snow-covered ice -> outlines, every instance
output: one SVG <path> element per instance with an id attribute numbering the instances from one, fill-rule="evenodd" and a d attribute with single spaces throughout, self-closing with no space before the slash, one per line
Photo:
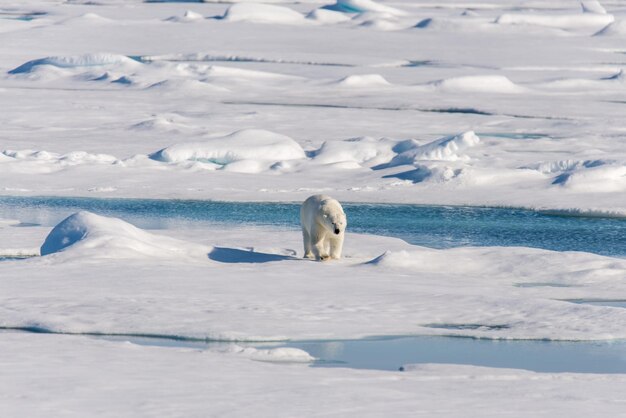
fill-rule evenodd
<path id="1" fill-rule="evenodd" d="M 619 2 L 506 0 L 499 2 L 380 0 L 285 0 L 182 3 L 108 0 L 33 0 L 1 2 L 0 16 L 0 194 L 24 196 L 80 196 L 292 202 L 323 192 L 341 201 L 520 207 L 573 215 L 626 217 L 626 46 L 626 10 Z M 357 338 L 375 335 L 448 335 L 500 339 L 612 340 L 626 338 L 626 312 L 623 308 L 571 303 L 575 300 L 626 300 L 625 259 L 580 252 L 558 252 L 518 247 L 473 247 L 439 250 L 411 245 L 396 239 L 347 233 L 344 259 L 333 263 L 301 261 L 301 237 L 296 230 L 241 225 L 184 227 L 150 231 L 96 213 L 78 212 L 53 228 L 26 225 L 19 215 L 0 220 L 0 327 L 78 334 L 134 334 L 242 341 Z M 450 365 L 407 366 L 405 373 L 309 368 L 309 353 L 281 348 L 255 348 L 234 345 L 222 352 L 150 347 L 69 335 L 27 335 L 0 332 L 3 356 L 0 398 L 4 414 L 30 416 L 170 416 L 219 415 L 294 416 L 464 415 L 477 410 L 483 416 L 623 415 L 623 376 L 536 373 Z M 22 261 L 3 258 L 40 255 Z"/>

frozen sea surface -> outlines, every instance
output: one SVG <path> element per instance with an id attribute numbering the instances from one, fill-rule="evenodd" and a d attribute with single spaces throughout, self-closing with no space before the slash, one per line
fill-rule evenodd
<path id="1" fill-rule="evenodd" d="M 343 204 L 349 220 L 349 231 L 363 233 L 398 237 L 412 244 L 438 248 L 448 248 L 462 246 L 523 246 L 562 251 L 582 251 L 613 256 L 626 256 L 626 220 L 617 218 L 582 217 L 551 215 L 536 211 L 502 208 L 377 204 L 351 204 Z M 55 197 L 0 197 L 0 216 L 8 219 L 17 218 L 23 223 L 36 223 L 52 227 L 65 217 L 79 210 L 87 210 L 105 215 L 123 218 L 143 228 L 169 228 L 182 224 L 204 223 L 239 224 L 250 224 L 292 228 L 299 228 L 299 204 L 287 203 L 253 203 L 177 200 L 68 198 Z"/>
<path id="2" fill-rule="evenodd" d="M 626 373 L 626 341 L 592 342 L 544 341 L 539 340 L 523 341 L 490 340 L 482 339 L 428 336 L 370 338 L 355 340 L 293 341 L 279 346 L 301 349 L 315 357 L 314 367 L 342 367 L 385 370 L 402 370 L 405 364 L 432 363 L 457 364 L 515 369 L 522 369 L 550 373 Z M 208 343 L 188 340 L 139 337 L 103 337 L 115 341 L 129 341 L 138 345 L 173 347 L 187 347 L 218 351 L 227 349 L 228 343 Z"/>

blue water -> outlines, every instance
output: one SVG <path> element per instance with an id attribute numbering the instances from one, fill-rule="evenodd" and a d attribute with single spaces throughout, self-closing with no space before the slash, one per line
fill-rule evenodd
<path id="1" fill-rule="evenodd" d="M 344 208 L 348 218 L 348 231 L 398 237 L 412 244 L 441 248 L 464 246 L 523 246 L 562 251 L 583 251 L 606 255 L 626 257 L 626 219 L 558 216 L 528 210 L 496 208 L 345 203 Z M 142 228 L 169 228 L 184 224 L 206 223 L 263 225 L 297 229 L 299 225 L 299 203 L 247 203 L 183 200 L 113 199 L 46 197 L 0 197 L 0 217 L 20 220 L 23 224 L 31 223 L 52 226 L 67 216 L 79 210 L 87 210 L 104 215 L 122 218 Z"/>
<path id="2" fill-rule="evenodd" d="M 598 342 L 568 342 L 533 340 L 516 340 L 512 341 L 433 336 L 406 336 L 349 340 L 305 341 L 295 341 L 282 344 L 265 345 L 237 343 L 246 346 L 254 346 L 258 348 L 288 347 L 302 349 L 317 359 L 311 366 L 316 367 L 343 367 L 365 369 L 392 370 L 402 370 L 403 365 L 426 363 L 461 364 L 489 367 L 523 369 L 539 372 L 602 373 L 626 373 L 626 341 Z M 121 336 L 119 337 L 109 336 L 104 338 L 120 341 L 129 341 L 136 344 L 155 346 L 178 347 L 219 350 L 227 346 L 227 343 L 205 342 L 155 338 Z"/>

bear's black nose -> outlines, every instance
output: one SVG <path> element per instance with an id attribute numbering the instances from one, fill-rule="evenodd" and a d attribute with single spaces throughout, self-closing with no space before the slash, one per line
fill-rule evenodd
<path id="1" fill-rule="evenodd" d="M 334 231 L 337 236 L 340 232 L 341 231 L 337 228 L 336 227 Z"/>

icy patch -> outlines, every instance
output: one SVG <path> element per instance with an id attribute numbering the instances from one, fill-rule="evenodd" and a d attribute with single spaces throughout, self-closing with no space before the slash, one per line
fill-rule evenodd
<path id="1" fill-rule="evenodd" d="M 297 142 L 287 136 L 264 130 L 254 129 L 248 129 L 238 131 L 223 137 L 215 138 L 202 142 L 177 144 L 156 152 L 149 157 L 155 160 L 172 163 L 178 163 L 186 161 L 202 161 L 222 165 L 232 165 L 228 170 L 251 173 L 262 171 L 267 168 L 268 163 L 273 163 L 286 160 L 301 159 L 306 157 L 304 151 Z"/>
<path id="2" fill-rule="evenodd" d="M 252 360 L 268 362 L 291 363 L 309 363 L 316 359 L 302 349 L 285 347 L 266 349 L 259 349 L 251 347 L 244 347 L 237 345 L 232 345 L 223 351 L 228 353 L 237 354 Z"/>
<path id="3" fill-rule="evenodd" d="M 121 64 L 127 66 L 137 67 L 142 64 L 126 56 L 114 54 L 102 53 L 93 53 L 74 56 L 53 56 L 29 61 L 14 69 L 9 71 L 9 74 L 16 74 L 29 73 L 41 66 L 50 66 L 60 68 L 90 67 L 114 65 Z"/>
<path id="4" fill-rule="evenodd" d="M 368 88 L 388 86 L 391 85 L 385 78 L 378 74 L 370 74 L 366 75 L 351 75 L 344 78 L 337 82 L 338 85 L 346 87 L 363 88 Z"/>
<path id="5" fill-rule="evenodd" d="M 400 165 L 413 164 L 418 161 L 431 160 L 447 161 L 468 160 L 467 156 L 458 154 L 468 148 L 476 146 L 480 143 L 480 139 L 472 130 L 458 135 L 445 137 L 434 141 L 424 145 L 417 145 L 399 154 L 390 161 L 389 166 L 396 166 Z"/>
<path id="6" fill-rule="evenodd" d="M 298 12 L 287 7 L 258 3 L 241 3 L 230 6 L 221 19 L 232 22 L 246 22 L 272 24 L 301 24 L 306 23 L 304 16 Z"/>
<path id="7" fill-rule="evenodd" d="M 371 0 L 336 0 L 335 4 L 324 6 L 324 9 L 343 12 L 346 13 L 360 13 L 371 12 L 386 13 L 401 16 L 407 14 L 404 11 L 391 7 L 380 4 Z"/>
<path id="8" fill-rule="evenodd" d="M 40 251 L 42 256 L 58 253 L 66 253 L 76 257 L 128 259 L 139 258 L 176 259 L 185 260 L 194 259 L 202 261 L 206 260 L 210 247 L 204 246 L 146 232 L 120 219 L 101 216 L 87 211 L 81 211 L 70 216 L 54 227 L 45 240 Z"/>
<path id="9" fill-rule="evenodd" d="M 497 93 L 504 93 L 508 94 L 525 92 L 527 90 L 514 83 L 506 77 L 497 75 L 489 76 L 468 76 L 458 77 L 440 80 L 430 83 L 431 85 L 440 90 L 448 92 L 474 92 Z"/>

